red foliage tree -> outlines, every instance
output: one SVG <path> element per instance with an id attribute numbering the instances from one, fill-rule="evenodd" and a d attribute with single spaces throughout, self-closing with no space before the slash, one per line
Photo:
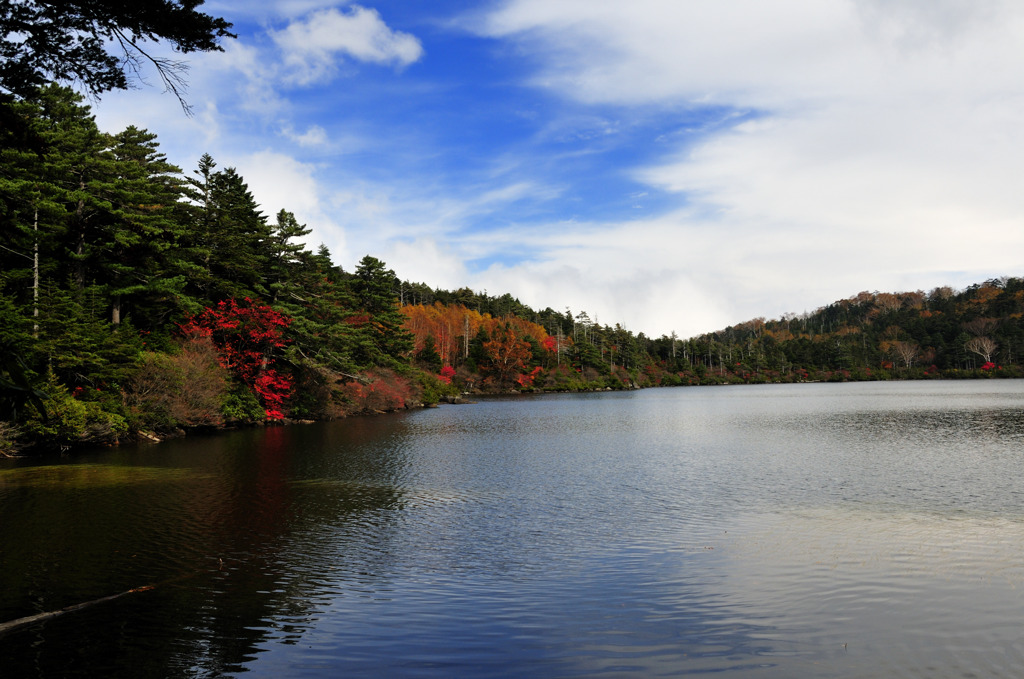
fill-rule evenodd
<path id="1" fill-rule="evenodd" d="M 341 392 L 349 404 L 349 412 L 380 412 L 391 411 L 405 408 L 409 402 L 414 400 L 413 389 L 409 380 L 385 369 L 378 369 L 365 373 L 366 382 L 350 381 L 341 386 Z"/>
<path id="2" fill-rule="evenodd" d="M 524 371 L 531 356 L 529 343 L 517 337 L 515 330 L 509 322 L 495 327 L 490 340 L 484 343 L 483 348 L 489 360 L 488 371 L 492 372 L 499 382 L 506 383 Z"/>
<path id="3" fill-rule="evenodd" d="M 540 366 L 536 366 L 531 372 L 519 375 L 516 379 L 516 382 L 522 387 L 532 387 L 538 375 L 542 372 L 542 368 Z"/>
<path id="4" fill-rule="evenodd" d="M 293 378 L 278 372 L 272 368 L 275 351 L 285 346 L 288 341 L 283 334 L 293 321 L 289 316 L 246 298 L 240 303 L 233 299 L 219 302 L 216 307 L 207 308 L 180 326 L 182 333 L 190 337 L 209 337 L 217 349 L 221 366 L 229 370 L 255 393 L 264 407 L 268 419 L 279 419 L 283 417 L 282 408 L 293 387 Z"/>

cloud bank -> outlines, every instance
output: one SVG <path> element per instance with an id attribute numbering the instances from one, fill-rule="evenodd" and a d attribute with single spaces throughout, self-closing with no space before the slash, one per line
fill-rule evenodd
<path id="1" fill-rule="evenodd" d="M 191 70 L 197 117 L 187 120 L 157 92 L 112 94 L 99 109 L 104 130 L 140 123 L 156 132 L 171 159 L 187 167 L 204 152 L 243 173 L 268 215 L 286 207 L 315 230 L 309 241 L 328 244 L 338 263 L 350 268 L 366 252 L 382 258 L 403 277 L 441 287 L 509 292 L 532 306 L 589 311 L 590 317 L 655 336 L 675 330 L 684 337 L 757 317 L 808 310 L 863 290 L 898 290 L 965 285 L 1001 275 L 1024 275 L 1024 198 L 1016 185 L 1024 144 L 1024 5 L 1002 0 L 737 0 L 727 3 L 704 0 L 503 0 L 466 12 L 464 3 L 392 3 L 384 14 L 368 6 L 312 0 L 286 0 L 247 8 L 238 38 L 225 53 L 199 56 Z"/>
<path id="2" fill-rule="evenodd" d="M 580 239 L 622 233 L 623 252 L 644 259 L 644 265 L 621 264 L 608 273 L 620 286 L 635 286 L 640 296 L 651 259 L 667 270 L 690 273 L 695 288 L 719 300 L 733 322 L 824 304 L 864 287 L 880 289 L 971 283 L 990 275 L 1019 274 L 1022 262 L 1024 199 L 1014 187 L 1024 138 L 1021 133 L 1024 69 L 1015 54 L 1024 37 L 1024 6 L 1000 2 L 842 0 L 720 3 L 639 1 L 627 4 L 576 1 L 512 0 L 476 24 L 479 33 L 518 44 L 535 62 L 530 85 L 587 105 L 610 105 L 620 109 L 726 107 L 742 114 L 743 121 L 668 149 L 662 161 L 631 169 L 634 178 L 653 189 L 678 196 L 688 206 L 652 221 L 596 225 Z M 684 299 L 658 313 L 623 314 L 646 328 L 663 332 L 673 311 L 688 331 L 713 329 L 708 311 Z M 599 260 L 600 252 L 576 253 L 575 261 Z M 661 248 L 644 236 L 657 231 Z"/>

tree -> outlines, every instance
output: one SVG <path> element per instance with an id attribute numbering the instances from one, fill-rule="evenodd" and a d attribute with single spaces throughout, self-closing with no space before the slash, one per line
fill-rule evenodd
<path id="1" fill-rule="evenodd" d="M 423 347 L 417 352 L 415 357 L 417 362 L 426 369 L 437 373 L 442 367 L 442 358 L 436 349 L 436 342 L 432 334 L 428 334 L 424 341 Z"/>
<path id="2" fill-rule="evenodd" d="M 494 374 L 499 383 L 503 384 L 511 381 L 515 376 L 524 371 L 531 356 L 531 351 L 529 343 L 519 338 L 510 323 L 506 322 L 495 327 L 489 340 L 483 343 L 483 349 L 487 357 L 490 371 Z"/>
<path id="3" fill-rule="evenodd" d="M 903 341 L 894 341 L 890 347 L 890 353 L 896 358 L 904 362 L 905 367 L 909 368 L 917 356 L 919 349 L 918 343 Z"/>
<path id="4" fill-rule="evenodd" d="M 134 371 L 142 344 L 138 336 L 130 326 L 123 325 L 116 331 L 104 320 L 106 305 L 102 290 L 97 286 L 89 286 L 81 290 L 72 284 L 69 289 L 59 287 L 53 282 L 48 282 L 43 286 L 40 302 L 39 333 L 38 340 L 32 343 L 35 354 L 34 366 L 47 366 L 61 383 L 71 388 L 101 390 L 106 393 L 116 392 L 116 386 L 124 383 Z"/>
<path id="5" fill-rule="evenodd" d="M 359 368 L 355 356 L 356 335 L 361 331 L 351 323 L 356 304 L 347 281 L 343 280 L 343 271 L 331 264 L 329 252 L 322 245 L 319 253 L 309 257 L 308 265 L 311 269 L 305 280 L 301 293 L 304 302 L 295 306 L 294 322 L 290 330 L 293 341 L 289 348 L 289 357 L 293 364 L 303 363 L 328 368 L 335 372 L 347 374 L 357 373 Z"/>
<path id="6" fill-rule="evenodd" d="M 67 88 L 51 85 L 39 91 L 30 101 L 40 122 L 39 131 L 45 153 L 40 177 L 60 208 L 43 230 L 53 234 L 55 247 L 52 255 L 67 268 L 61 273 L 72 276 L 76 289 L 83 290 L 97 250 L 100 230 L 111 221 L 109 196 L 115 174 L 113 157 L 110 151 L 112 139 L 99 130 L 89 107 L 83 104 L 83 97 Z"/>
<path id="7" fill-rule="evenodd" d="M 219 302 L 216 306 L 205 309 L 180 327 L 186 338 L 209 337 L 219 352 L 221 366 L 229 370 L 259 398 L 268 419 L 281 419 L 284 401 L 290 396 L 293 382 L 290 376 L 279 373 L 273 366 L 278 352 L 289 343 L 283 334 L 293 322 L 291 318 L 248 298 L 240 302 L 231 299 Z"/>
<path id="8" fill-rule="evenodd" d="M 0 279 L 0 420 L 16 421 L 25 408 L 25 404 L 30 404 L 45 418 L 45 408 L 42 401 L 47 396 L 33 384 L 30 371 L 20 353 L 21 348 L 29 345 L 31 341 L 26 323 L 21 311 L 5 293 L 2 279 Z"/>
<path id="9" fill-rule="evenodd" d="M 214 171 L 216 164 L 209 154 L 203 154 L 195 178 L 187 179 L 186 195 L 195 203 L 193 225 L 185 242 L 191 260 L 196 263 L 196 270 L 189 280 L 198 294 L 213 303 L 230 298 L 263 297 L 268 293 L 266 286 L 271 230 L 242 177 L 232 168 Z"/>
<path id="10" fill-rule="evenodd" d="M 965 349 L 982 357 L 985 363 L 991 363 L 991 358 L 998 346 L 996 342 L 986 336 L 980 336 L 972 338 L 965 343 Z"/>
<path id="11" fill-rule="evenodd" d="M 983 317 L 976 317 L 964 323 L 962 327 L 975 337 L 985 336 L 995 328 L 998 323 L 998 319 Z"/>
<path id="12" fill-rule="evenodd" d="M 183 234 L 182 210 L 179 201 L 181 194 L 181 170 L 167 162 L 165 155 L 159 152 L 155 134 L 130 126 L 113 138 L 112 152 L 114 159 L 116 176 L 109 192 L 112 218 L 106 234 L 101 256 L 104 271 L 103 281 L 107 288 L 111 306 L 111 321 L 115 326 L 121 322 L 123 308 L 129 300 L 148 298 L 157 309 L 154 314 L 157 318 L 178 307 L 178 299 L 185 284 L 185 276 L 176 267 L 176 247 Z"/>
<path id="13" fill-rule="evenodd" d="M 0 127 L 0 273 L 20 291 L 32 290 L 33 316 L 38 316 L 38 298 L 41 272 L 40 249 L 49 245 L 52 240 L 50 226 L 62 219 L 63 207 L 57 200 L 59 191 L 46 177 L 45 143 L 43 133 L 46 126 L 38 102 L 18 102 L 10 107 L 26 130 L 30 130 L 36 144 L 34 149 L 20 143 L 11 127 Z M 48 259 L 45 264 L 53 264 L 52 259 Z"/>
<path id="14" fill-rule="evenodd" d="M 141 80 L 141 70 L 146 62 L 154 66 L 167 91 L 171 92 L 186 106 L 183 99 L 185 66 L 182 62 L 154 55 L 144 43 L 166 41 L 179 53 L 222 51 L 219 38 L 235 37 L 228 22 L 197 11 L 203 0 L 137 0 L 133 3 L 117 0 L 0 0 L 0 88 L 19 97 L 27 96 L 50 81 L 78 83 L 93 95 L 116 89 L 129 89 L 133 77 Z M 108 52 L 108 44 L 117 52 Z"/>
<path id="15" fill-rule="evenodd" d="M 902 307 L 902 302 L 899 296 L 891 293 L 878 293 L 875 297 L 875 303 L 876 307 L 880 313 L 888 313 L 897 311 Z"/>
<path id="16" fill-rule="evenodd" d="M 312 272 L 317 267 L 313 256 L 301 242 L 293 242 L 293 239 L 300 239 L 311 233 L 311 229 L 299 223 L 292 212 L 281 209 L 277 215 L 275 224 L 271 225 L 269 237 L 264 245 L 268 259 L 267 272 L 267 286 L 271 294 L 271 303 L 276 304 L 283 300 L 288 303 L 289 298 L 296 300 L 300 298 L 300 292 L 307 282 L 301 279 L 301 274 Z"/>
<path id="17" fill-rule="evenodd" d="M 413 347 L 413 335 L 404 329 L 405 318 L 400 311 L 395 291 L 398 281 L 393 270 L 387 269 L 382 261 L 368 255 L 359 262 L 352 283 L 352 290 L 359 309 L 364 312 L 366 320 L 359 323 L 362 337 L 358 338 L 357 355 L 365 363 L 383 365 L 404 357 Z"/>

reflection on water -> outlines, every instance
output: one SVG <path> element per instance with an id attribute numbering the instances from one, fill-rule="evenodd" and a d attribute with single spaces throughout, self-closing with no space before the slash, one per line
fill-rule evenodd
<path id="1" fill-rule="evenodd" d="M 1015 381 L 694 388 L 493 400 L 396 416 L 196 438 L 43 463 L 11 462 L 0 468 L 0 621 L 18 618 L 150 584 L 157 587 L 0 636 L 4 676 L 465 676 L 478 677 L 717 674 L 757 677 L 1015 676 L 1024 663 L 1019 627 L 1024 610 L 1024 507 L 1019 469 L 1024 431 L 1024 385 Z"/>
<path id="2" fill-rule="evenodd" d="M 729 579 L 731 600 L 738 606 L 773 612 L 779 629 L 766 635 L 775 642 L 789 648 L 805 662 L 786 665 L 789 673 L 800 667 L 797 676 L 818 676 L 806 666 L 819 660 L 822 650 L 842 653 L 842 676 L 1017 676 L 1024 660 L 1018 621 L 1024 605 L 1020 592 L 1024 584 L 1024 563 L 1021 559 L 1024 522 L 990 517 L 954 517 L 926 514 L 851 511 L 847 509 L 831 508 L 757 516 L 741 524 L 730 542 Z"/>

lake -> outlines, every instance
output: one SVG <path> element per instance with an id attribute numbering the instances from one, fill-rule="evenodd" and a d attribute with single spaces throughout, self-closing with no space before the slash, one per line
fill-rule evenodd
<path id="1" fill-rule="evenodd" d="M 0 635 L 0 674 L 4 677 L 649 677 L 711 674 L 722 677 L 1016 677 L 1024 666 L 1024 380 L 984 380 L 674 388 L 625 392 L 508 397 L 379 417 L 233 432 L 40 460 L 0 460 L 0 623 L 152 585 L 152 587 Z"/>

